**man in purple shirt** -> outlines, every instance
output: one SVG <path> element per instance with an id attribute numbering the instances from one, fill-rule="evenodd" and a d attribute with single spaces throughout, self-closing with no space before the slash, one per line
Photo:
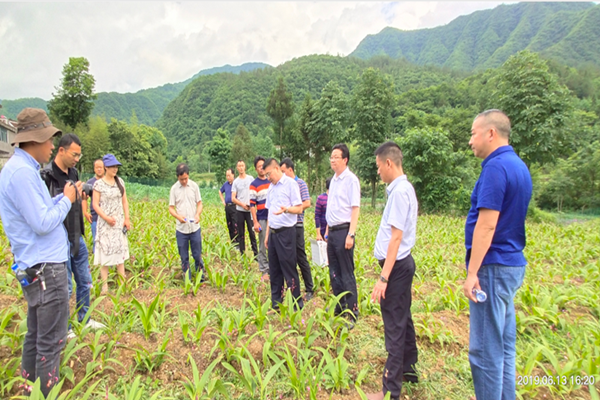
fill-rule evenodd
<path id="1" fill-rule="evenodd" d="M 227 181 L 223 184 L 219 192 L 219 195 L 222 203 L 225 207 L 226 218 L 230 239 L 234 245 L 237 245 L 237 213 L 235 204 L 233 203 L 231 193 L 232 189 L 232 185 L 235 176 L 232 168 L 226 169 L 226 177 Z"/>
<path id="2" fill-rule="evenodd" d="M 304 227 L 304 211 L 311 206 L 311 201 L 307 184 L 301 179 L 296 176 L 293 161 L 289 158 L 284 158 L 281 162 L 280 167 L 282 173 L 296 181 L 299 187 L 302 201 L 302 212 L 297 216 L 296 233 L 296 244 L 297 248 L 296 252 L 297 264 L 300 269 L 305 286 L 305 300 L 308 301 L 314 297 L 314 288 L 310 265 L 308 261 L 305 248 Z"/>
<path id="3" fill-rule="evenodd" d="M 327 227 L 326 214 L 328 197 L 329 189 L 331 181 L 331 177 L 326 179 L 326 192 L 318 196 L 315 209 L 315 226 L 317 230 L 317 240 L 323 241 Z"/>

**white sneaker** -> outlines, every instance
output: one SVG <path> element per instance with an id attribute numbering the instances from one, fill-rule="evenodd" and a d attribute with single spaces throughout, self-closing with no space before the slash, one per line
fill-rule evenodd
<path id="1" fill-rule="evenodd" d="M 67 339 L 70 340 L 76 338 L 76 335 L 72 329 L 69 329 L 67 335 Z"/>
<path id="2" fill-rule="evenodd" d="M 94 330 L 99 330 L 107 328 L 105 327 L 107 326 L 103 324 L 92 319 L 89 319 L 86 325 L 85 326 L 86 328 L 90 328 Z"/>

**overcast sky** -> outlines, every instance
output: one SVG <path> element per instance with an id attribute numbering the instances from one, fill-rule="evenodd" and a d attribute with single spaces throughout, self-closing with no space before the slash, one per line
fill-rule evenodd
<path id="1" fill-rule="evenodd" d="M 311 54 L 347 55 L 352 52 L 366 35 L 379 33 L 386 26 L 407 30 L 433 27 L 446 24 L 458 16 L 497 6 L 502 2 L 262 2 L 247 1 L 221 2 L 138 2 L 18 3 L 0 2 L 0 99 L 13 99 L 25 97 L 40 97 L 47 100 L 60 82 L 63 65 L 72 57 L 86 57 L 90 62 L 90 71 L 96 79 L 96 91 L 132 92 L 188 79 L 200 70 L 227 64 L 238 65 L 247 62 L 263 62 L 276 66 L 293 58 Z"/>

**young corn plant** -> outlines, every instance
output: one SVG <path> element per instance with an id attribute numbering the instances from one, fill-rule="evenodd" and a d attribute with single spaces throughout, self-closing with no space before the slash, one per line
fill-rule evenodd
<path id="1" fill-rule="evenodd" d="M 233 389 L 233 384 L 229 382 L 225 382 L 218 377 L 212 378 L 214 368 L 221 362 L 222 358 L 218 357 L 205 369 L 201 376 L 200 375 L 197 365 L 191 355 L 188 355 L 188 361 L 192 367 L 192 379 L 185 377 L 185 381 L 183 385 L 190 400 L 211 400 L 219 393 L 226 399 L 230 399 L 229 390 Z"/>
<path id="2" fill-rule="evenodd" d="M 162 343 L 155 351 L 151 352 L 144 347 L 138 344 L 138 348 L 133 350 L 135 351 L 134 360 L 136 365 L 135 369 L 139 371 L 151 373 L 159 368 L 164 362 L 166 358 L 174 358 L 165 350 L 171 338 L 171 330 L 169 330 L 165 336 Z"/>
<path id="3" fill-rule="evenodd" d="M 39 400 L 86 400 L 91 398 L 96 387 L 100 383 L 100 379 L 90 385 L 90 380 L 97 374 L 88 374 L 83 378 L 71 389 L 61 393 L 61 391 L 66 379 L 62 379 L 54 385 L 48 394 L 48 396 L 44 396 L 41 390 L 41 380 L 38 378 L 31 387 L 31 393 L 27 396 L 17 396 L 12 398 L 16 399 Z M 87 385 L 87 389 L 83 394 L 82 391 Z"/>
<path id="4" fill-rule="evenodd" d="M 319 347 L 317 349 L 322 352 L 323 356 L 321 363 L 324 362 L 325 387 L 334 391 L 340 392 L 344 389 L 348 389 L 351 382 L 351 380 L 348 372 L 351 365 L 344 359 L 344 353 L 347 347 L 343 347 L 335 359 L 332 357 L 329 350 Z"/>
<path id="5" fill-rule="evenodd" d="M 261 400 L 266 400 L 271 394 L 275 392 L 275 385 L 270 385 L 271 380 L 284 364 L 285 360 L 281 360 L 270 367 L 264 376 L 258 363 L 251 354 L 251 353 L 244 349 L 245 356 L 238 354 L 235 358 L 240 365 L 241 373 L 226 360 L 221 364 L 234 375 L 251 398 L 258 398 Z"/>
<path id="6" fill-rule="evenodd" d="M 102 342 L 103 331 L 96 331 L 94 336 L 91 342 L 85 343 L 90 350 L 91 354 L 91 360 L 86 365 L 86 372 L 90 375 L 97 367 L 100 371 L 107 370 L 116 371 L 110 364 L 123 366 L 123 364 L 111 355 L 116 345 L 116 340 L 110 340 L 107 342 Z"/>
<path id="7" fill-rule="evenodd" d="M 142 377 L 138 375 L 135 379 L 133 383 L 123 382 L 121 386 L 123 394 L 118 396 L 118 397 L 107 391 L 106 396 L 104 399 L 109 400 L 139 400 L 143 399 L 146 400 L 172 399 L 171 397 L 167 397 L 162 393 L 164 390 L 155 391 L 148 394 L 144 386 L 140 381 Z"/>
<path id="8" fill-rule="evenodd" d="M 144 336 L 147 340 L 155 330 L 156 320 L 155 313 L 156 315 L 156 309 L 159 303 L 160 299 L 160 295 L 156 295 L 152 302 L 147 306 L 139 301 L 134 297 L 131 302 L 133 305 L 137 313 L 139 319 L 142 324 Z"/>

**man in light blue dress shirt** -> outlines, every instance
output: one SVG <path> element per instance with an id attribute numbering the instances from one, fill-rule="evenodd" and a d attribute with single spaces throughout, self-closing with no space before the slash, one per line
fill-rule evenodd
<path id="1" fill-rule="evenodd" d="M 384 324 L 385 346 L 388 354 L 382 379 L 383 390 L 377 393 L 367 395 L 368 400 L 382 400 L 389 391 L 391 400 L 399 400 L 403 382 L 417 382 L 418 378 L 414 366 L 418 359 L 415 331 L 411 313 L 411 288 L 415 270 L 415 263 L 410 252 L 416 241 L 416 230 L 418 210 L 418 203 L 414 189 L 404 173 L 402 166 L 402 152 L 395 142 L 385 142 L 375 152 L 378 172 L 384 182 L 388 184 L 387 191 L 388 197 L 375 242 L 374 254 L 382 268 L 380 276 L 373 289 L 372 300 L 380 303 L 382 317 Z"/>
<path id="2" fill-rule="evenodd" d="M 278 161 L 272 158 L 265 161 L 263 169 L 267 178 L 271 183 L 267 196 L 266 205 L 268 212 L 268 220 L 265 245 L 269 252 L 268 256 L 272 305 L 275 310 L 279 310 L 279 304 L 283 301 L 285 293 L 285 285 L 297 301 L 298 308 L 302 308 L 303 304 L 299 284 L 299 276 L 296 267 L 296 231 L 297 215 L 303 211 L 299 187 L 295 180 L 284 175 L 281 170 Z"/>
<path id="3" fill-rule="evenodd" d="M 22 354 L 22 376 L 32 382 L 39 378 L 42 393 L 46 396 L 59 380 L 60 354 L 65 345 L 69 312 L 66 263 L 68 256 L 68 238 L 63 222 L 76 198 L 76 192 L 81 190 L 81 183 L 76 187 L 66 184 L 63 194 L 51 198 L 47 189 L 39 174 L 40 164 L 49 162 L 53 148 L 53 136 L 62 134 L 49 120 L 43 109 L 26 108 L 18 114 L 18 132 L 11 145 L 20 144 L 0 173 L 0 217 L 18 268 L 28 274 L 28 285 L 22 287 L 24 296 L 28 303 L 27 328 Z"/>

